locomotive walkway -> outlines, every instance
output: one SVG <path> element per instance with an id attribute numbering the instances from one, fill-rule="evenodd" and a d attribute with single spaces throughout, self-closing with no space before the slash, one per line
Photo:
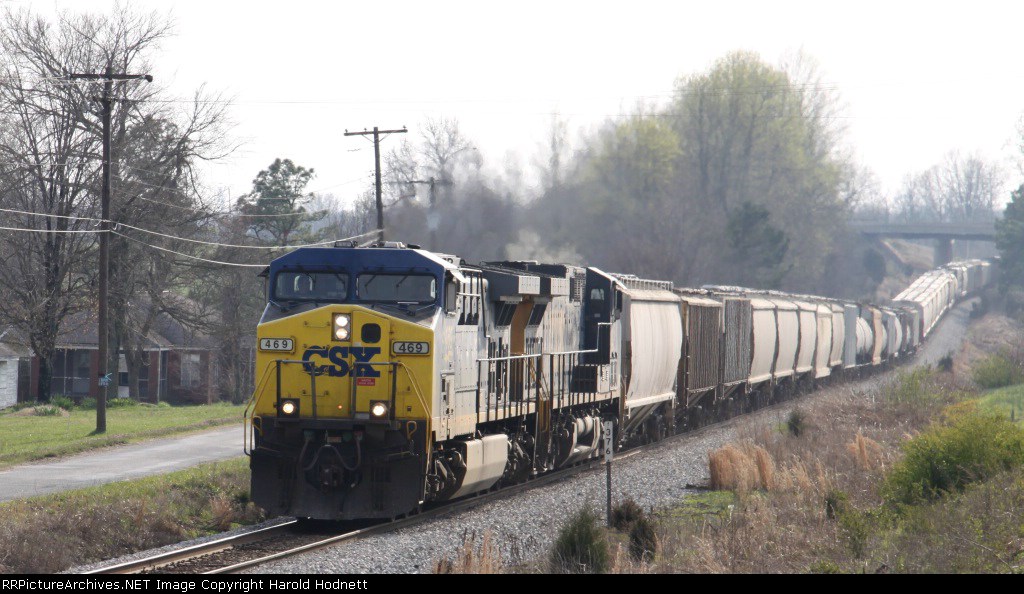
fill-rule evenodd
<path id="1" fill-rule="evenodd" d="M 181 470 L 198 464 L 234 458 L 243 455 L 243 432 L 241 424 L 204 432 L 119 446 L 98 452 L 75 455 L 53 461 L 20 465 L 0 472 L 0 502 L 138 478 Z"/>

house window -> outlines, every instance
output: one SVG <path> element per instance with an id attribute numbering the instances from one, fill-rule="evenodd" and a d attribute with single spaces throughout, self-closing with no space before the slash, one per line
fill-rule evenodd
<path id="1" fill-rule="evenodd" d="M 89 385 L 92 380 L 92 352 L 87 350 L 73 350 L 70 357 L 71 361 L 71 395 L 78 396 L 89 396 Z"/>
<path id="2" fill-rule="evenodd" d="M 200 363 L 201 358 L 199 354 L 186 353 L 181 355 L 181 387 L 198 388 L 202 382 L 201 366 Z"/>

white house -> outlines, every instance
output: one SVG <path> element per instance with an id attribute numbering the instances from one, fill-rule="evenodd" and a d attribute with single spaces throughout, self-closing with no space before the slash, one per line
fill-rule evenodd
<path id="1" fill-rule="evenodd" d="M 30 355 L 28 350 L 14 343 L 4 340 L 12 338 L 11 333 L 5 330 L 0 330 L 0 409 L 12 406 L 18 402 L 19 391 L 27 394 L 27 382 L 29 378 L 29 371 Z"/>

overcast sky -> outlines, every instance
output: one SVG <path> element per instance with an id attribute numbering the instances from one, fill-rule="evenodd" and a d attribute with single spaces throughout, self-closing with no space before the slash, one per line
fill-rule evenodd
<path id="1" fill-rule="evenodd" d="M 386 1 L 133 0 L 131 7 L 172 15 L 177 35 L 163 44 L 152 74 L 176 96 L 187 97 L 201 84 L 234 99 L 232 133 L 243 145 L 231 158 L 207 170 L 208 185 L 236 196 L 250 190 L 252 178 L 279 156 L 317 170 L 310 188 L 349 199 L 372 184 L 373 146 L 363 138 L 342 136 L 345 129 L 409 127 L 411 140 L 426 117 L 456 118 L 491 172 L 501 172 L 508 161 L 529 169 L 548 132 L 554 112 L 562 116 L 575 136 L 633 108 L 639 100 L 667 102 L 677 77 L 703 71 L 730 50 L 754 50 L 773 65 L 799 49 L 818 60 L 825 80 L 843 100 L 847 139 L 859 162 L 876 173 L 885 190 L 896 191 L 904 175 L 929 168 L 954 148 L 1004 163 L 1008 187 L 1020 183 L 1016 128 L 1024 108 L 1024 43 L 1019 34 L 1024 5 L 1005 1 L 913 2 L 737 1 L 697 2 L 663 1 L 573 2 L 562 0 L 390 2 Z M 41 11 L 109 11 L 111 0 L 8 0 L 7 6 L 30 6 Z M 398 144 L 393 136 L 384 142 L 384 151 Z"/>

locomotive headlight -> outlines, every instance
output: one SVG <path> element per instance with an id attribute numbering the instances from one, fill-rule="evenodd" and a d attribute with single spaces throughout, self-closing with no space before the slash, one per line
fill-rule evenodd
<path id="1" fill-rule="evenodd" d="M 333 335 L 335 340 L 342 341 L 348 340 L 350 333 L 351 320 L 349 314 L 335 314 L 333 321 Z"/>
<path id="2" fill-rule="evenodd" d="M 386 418 L 388 411 L 388 403 L 381 401 L 372 402 L 370 410 L 371 414 L 374 418 Z"/>
<path id="3" fill-rule="evenodd" d="M 297 416 L 299 408 L 298 401 L 294 399 L 282 399 L 279 410 L 280 416 Z"/>

